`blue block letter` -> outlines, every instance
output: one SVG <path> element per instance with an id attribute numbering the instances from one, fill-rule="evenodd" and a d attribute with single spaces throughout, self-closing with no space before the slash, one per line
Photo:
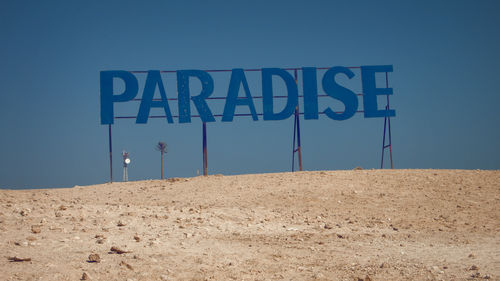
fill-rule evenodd
<path id="1" fill-rule="evenodd" d="M 161 78 L 160 71 L 155 70 L 155 71 L 152 70 L 148 72 L 140 106 L 138 115 L 135 123 L 147 123 L 151 107 L 157 107 L 164 108 L 168 123 L 173 123 L 172 117 L 165 91 Z M 161 98 L 161 101 L 153 100 L 155 89 L 157 85 L 158 87 Z"/>
<path id="2" fill-rule="evenodd" d="M 393 65 L 381 65 L 379 66 L 361 66 L 362 84 L 363 90 L 364 116 L 365 118 L 380 117 L 391 116 L 389 117 L 395 116 L 395 111 L 383 109 L 384 110 L 378 110 L 377 99 L 377 95 L 393 95 L 393 88 L 377 88 L 376 86 L 375 73 L 380 72 L 393 72 Z"/>
<path id="3" fill-rule="evenodd" d="M 113 102 L 125 102 L 134 99 L 138 92 L 138 82 L 135 76 L 131 73 L 127 71 L 100 71 L 100 83 L 101 93 L 100 97 L 101 113 L 101 124 L 114 124 L 114 109 Z M 123 80 L 125 84 L 125 89 L 123 93 L 119 95 L 113 95 L 113 78 L 119 78 Z"/>
<path id="4" fill-rule="evenodd" d="M 290 73 L 285 70 L 277 68 L 263 68 L 262 71 L 262 83 L 263 105 L 263 114 L 264 120 L 281 120 L 285 119 L 289 117 L 293 114 L 298 103 L 298 92 L 297 85 L 293 77 Z M 286 107 L 282 111 L 278 113 L 274 113 L 273 108 L 273 93 L 272 76 L 275 75 L 281 77 L 284 81 L 286 85 L 288 94 Z"/>
<path id="5" fill-rule="evenodd" d="M 318 119 L 318 109 L 317 76 L 316 67 L 302 67 L 303 82 L 304 102 L 304 119 Z"/>
<path id="6" fill-rule="evenodd" d="M 197 96 L 191 97 L 203 122 L 214 122 L 215 120 L 205 100 L 208 97 L 212 94 L 214 87 L 214 83 L 212 77 L 207 72 L 199 70 L 183 70 L 181 71 L 177 71 L 178 104 L 179 112 L 179 123 L 191 123 L 190 102 L 191 96 L 190 98 L 189 80 L 190 76 L 194 76 L 200 80 L 202 87 L 201 93 Z"/>
<path id="7" fill-rule="evenodd" d="M 324 112 L 328 117 L 334 120 L 345 120 L 350 118 L 356 113 L 358 106 L 358 100 L 356 94 L 350 90 L 337 84 L 335 80 L 335 76 L 339 73 L 343 73 L 350 79 L 354 77 L 354 73 L 348 68 L 344 67 L 331 67 L 324 75 L 322 81 L 323 90 L 330 96 L 340 101 L 344 104 L 345 108 L 344 112 L 338 114 L 328 107 Z"/>
<path id="8" fill-rule="evenodd" d="M 223 122 L 229 122 L 233 121 L 235 110 L 236 105 L 245 105 L 249 107 L 253 120 L 257 121 L 258 119 L 255 108 L 245 75 L 243 69 L 233 69 L 230 82 L 222 119 Z M 247 98 L 238 98 L 239 89 L 241 84 L 243 84 L 244 91 Z"/>

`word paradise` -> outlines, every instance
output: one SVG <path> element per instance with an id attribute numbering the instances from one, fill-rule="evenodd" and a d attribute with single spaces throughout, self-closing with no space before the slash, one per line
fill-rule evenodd
<path id="1" fill-rule="evenodd" d="M 263 68 L 261 71 L 263 120 L 281 120 L 289 118 L 295 111 L 299 97 L 297 84 L 294 78 L 287 70 L 278 68 Z M 202 122 L 214 122 L 215 118 L 206 101 L 212 95 L 214 88 L 214 81 L 209 72 L 200 70 L 176 70 L 178 101 L 178 123 L 191 123 L 191 101 L 197 110 Z M 113 124 L 114 118 L 114 103 L 133 101 L 139 92 L 139 83 L 133 72 L 127 71 L 100 71 L 100 102 L 101 124 Z M 358 110 L 358 97 L 353 91 L 338 84 L 335 80 L 337 75 L 344 75 L 351 80 L 355 75 L 348 67 L 337 66 L 328 69 L 324 74 L 321 80 L 321 86 L 326 95 L 343 103 L 345 108 L 344 112 L 335 112 L 329 107 L 322 112 L 333 120 L 346 120 L 352 117 Z M 393 88 L 377 88 L 375 77 L 376 73 L 385 73 L 394 71 L 392 65 L 379 65 L 375 66 L 361 66 L 361 75 L 364 118 L 395 116 L 395 111 L 388 109 L 379 109 L 377 103 L 377 95 L 393 95 Z M 233 122 L 236 106 L 248 107 L 253 120 L 257 122 L 258 116 L 245 74 L 244 69 L 232 69 L 222 116 L 222 122 Z M 136 123 L 147 123 L 151 108 L 164 108 L 167 123 L 174 123 L 173 118 L 166 95 L 160 72 L 156 70 L 149 70 L 147 75 L 139 109 L 136 119 Z M 318 119 L 318 76 L 316 67 L 301 67 L 303 92 L 304 119 Z M 281 79 L 285 84 L 287 91 L 286 104 L 281 111 L 275 113 L 273 87 L 273 78 Z M 190 91 L 190 78 L 198 79 L 201 83 L 201 91 L 194 96 Z M 125 86 L 123 92 L 119 94 L 114 93 L 114 79 L 122 79 Z M 152 98 L 157 88 L 162 98 L 158 99 Z M 245 97 L 238 97 L 242 85 Z"/>

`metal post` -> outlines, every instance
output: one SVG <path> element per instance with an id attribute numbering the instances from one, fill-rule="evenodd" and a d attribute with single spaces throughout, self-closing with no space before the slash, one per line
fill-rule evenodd
<path id="1" fill-rule="evenodd" d="M 110 183 L 114 182 L 113 181 L 112 164 L 112 135 L 111 124 L 108 125 L 109 144 L 109 148 L 110 166 Z"/>
<path id="2" fill-rule="evenodd" d="M 388 119 L 388 123 L 389 141 L 390 158 L 391 164 L 391 169 L 394 169 L 393 163 L 392 150 L 392 143 L 391 130 L 391 126 L 390 119 L 391 118 L 387 117 Z M 390 108 L 389 105 L 389 96 L 387 96 L 387 105 L 388 109 Z"/>
<path id="3" fill-rule="evenodd" d="M 296 117 L 297 127 L 297 139 L 298 149 L 297 147 L 299 162 L 299 170 L 302 171 L 303 171 L 302 163 L 301 150 L 301 142 L 300 131 L 300 127 L 299 108 L 297 104 L 296 110 L 296 114 L 295 112 Z"/>
<path id="4" fill-rule="evenodd" d="M 300 119 L 299 106 L 298 103 L 295 110 L 294 119 L 294 132 L 293 139 L 292 168 L 292 172 L 294 171 L 295 155 L 296 152 L 298 152 L 299 168 L 300 171 L 302 171 L 302 162 L 301 151 L 300 130 Z M 298 86 L 298 78 L 297 71 L 295 68 L 294 73 L 295 81 Z M 295 149 L 295 139 L 297 135 L 297 149 Z"/>
<path id="5" fill-rule="evenodd" d="M 203 168 L 204 176 L 207 176 L 208 173 L 207 168 L 207 141 L 206 128 L 206 124 L 207 123 L 203 122 Z"/>
<path id="6" fill-rule="evenodd" d="M 381 164 L 380 169 L 383 169 L 384 155 L 385 150 L 386 146 L 385 144 L 386 134 L 387 117 L 388 116 L 385 116 L 384 121 L 384 125 L 383 138 L 382 153 L 381 160 Z M 387 111 L 387 107 L 386 105 L 386 109 Z"/>
<path id="7" fill-rule="evenodd" d="M 294 172 L 295 158 L 295 148 L 296 130 L 297 124 L 296 120 L 296 116 L 294 116 L 294 127 L 293 138 L 292 155 L 292 172 Z"/>
<path id="8" fill-rule="evenodd" d="M 391 169 L 394 169 L 392 154 L 392 141 L 391 130 L 390 117 L 386 114 L 386 115 L 384 119 L 384 126 L 383 141 L 382 150 L 381 165 L 381 169 L 383 169 L 384 156 L 385 148 L 389 148 L 390 153 Z M 386 111 L 389 111 L 390 107 L 389 98 L 389 94 L 385 97 L 387 98 L 386 103 Z M 388 88 L 388 74 L 386 71 L 385 75 L 386 81 L 386 88 Z M 388 145 L 384 144 L 386 143 L 386 131 L 388 131 L 389 138 L 388 143 Z"/>

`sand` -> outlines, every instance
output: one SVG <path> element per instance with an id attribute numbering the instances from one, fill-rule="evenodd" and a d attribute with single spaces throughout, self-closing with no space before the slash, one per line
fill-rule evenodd
<path id="1" fill-rule="evenodd" d="M 105 184 L 61 189 L 27 190 L 0 190 L 0 280 L 300 280 L 500 280 L 500 171 L 458 170 L 355 170 L 351 171 L 324 171 L 228 176 L 216 175 L 201 177 Z"/>

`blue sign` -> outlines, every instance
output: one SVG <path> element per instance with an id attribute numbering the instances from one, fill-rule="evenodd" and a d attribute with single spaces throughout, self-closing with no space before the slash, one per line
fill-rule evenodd
<path id="1" fill-rule="evenodd" d="M 281 120 L 286 119 L 293 115 L 298 104 L 298 87 L 294 78 L 287 70 L 278 68 L 263 68 L 261 72 L 263 120 Z M 177 77 L 178 123 L 191 123 L 191 101 L 203 122 L 215 122 L 214 116 L 206 101 L 212 94 L 214 90 L 214 81 L 209 72 L 200 70 L 179 70 L 175 72 Z M 138 80 L 132 72 L 119 70 L 100 72 L 100 100 L 101 124 L 114 124 L 114 103 L 127 102 L 135 99 L 139 91 L 139 85 Z M 346 109 L 342 112 L 335 112 L 329 107 L 322 112 L 333 120 L 346 120 L 352 117 L 358 110 L 358 97 L 353 91 L 338 84 L 335 80 L 336 75 L 343 75 L 351 79 L 356 75 L 348 67 L 337 66 L 328 69 L 324 74 L 321 80 L 321 87 L 328 96 L 343 103 Z M 375 74 L 393 72 L 393 65 L 379 65 L 375 66 L 360 66 L 363 96 L 364 118 L 395 116 L 395 111 L 391 109 L 378 109 L 377 96 L 394 94 L 392 88 L 377 88 Z M 244 69 L 232 69 L 221 122 L 233 122 L 236 106 L 248 107 L 251 116 L 254 121 L 259 120 L 245 74 Z M 136 119 L 136 123 L 147 123 L 151 108 L 163 108 L 168 123 L 174 122 L 161 76 L 161 72 L 156 70 L 148 71 L 139 109 Z M 318 94 L 317 67 L 302 67 L 304 116 L 305 119 L 318 119 Z M 273 90 L 273 77 L 283 80 L 286 86 L 287 92 L 286 106 L 279 112 L 275 112 L 273 104 L 274 99 Z M 201 82 L 201 91 L 193 95 L 190 91 L 189 82 L 191 77 L 197 79 Z M 114 90 L 114 79 L 122 79 L 125 86 L 124 92 L 117 94 Z M 242 86 L 246 98 L 237 98 Z M 160 99 L 152 99 L 157 88 L 160 94 Z"/>

